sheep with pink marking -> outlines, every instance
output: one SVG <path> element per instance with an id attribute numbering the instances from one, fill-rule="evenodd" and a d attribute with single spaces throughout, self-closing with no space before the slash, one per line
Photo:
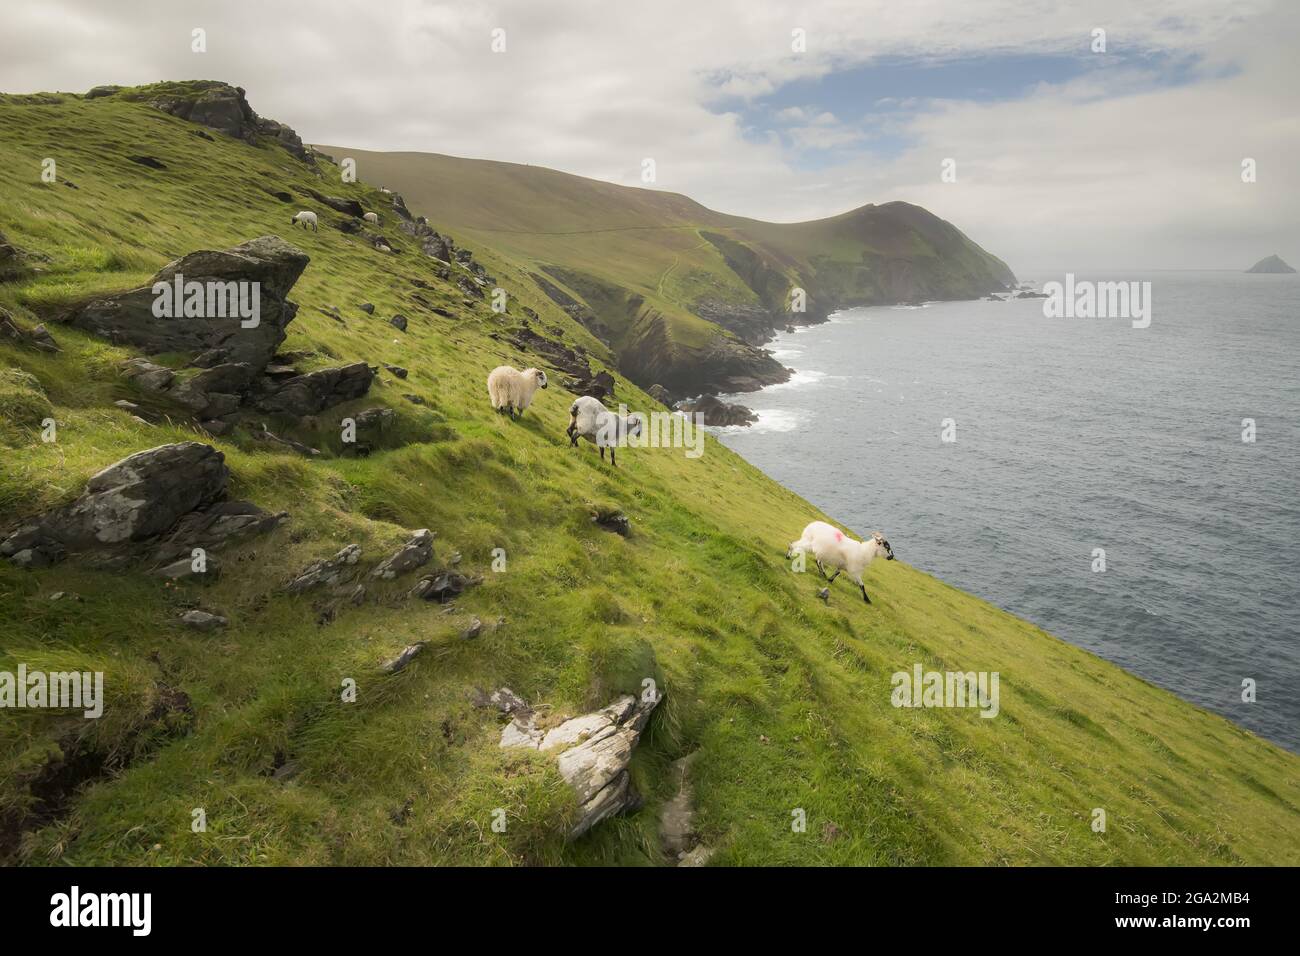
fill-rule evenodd
<path id="1" fill-rule="evenodd" d="M 859 586 L 865 603 L 871 603 L 862 580 L 863 574 L 870 563 L 877 557 L 894 560 L 892 548 L 881 532 L 874 532 L 869 540 L 858 542 L 826 522 L 814 521 L 806 526 L 799 540 L 791 543 L 787 553 L 787 559 L 799 554 L 811 554 L 823 576 L 832 583 L 842 570 Z M 833 574 L 827 575 L 827 567 L 835 569 Z"/>

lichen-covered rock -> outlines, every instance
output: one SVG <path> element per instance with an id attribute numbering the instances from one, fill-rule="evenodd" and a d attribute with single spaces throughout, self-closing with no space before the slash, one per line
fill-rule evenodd
<path id="1" fill-rule="evenodd" d="M 516 715 L 502 731 L 501 748 L 524 747 L 557 754 L 557 765 L 560 773 L 576 794 L 580 810 L 579 819 L 568 834 L 569 840 L 580 836 L 603 819 L 640 803 L 627 770 L 633 750 L 662 695 L 646 700 L 627 694 L 601 710 L 573 718 L 545 732 L 537 728 L 533 717 Z"/>

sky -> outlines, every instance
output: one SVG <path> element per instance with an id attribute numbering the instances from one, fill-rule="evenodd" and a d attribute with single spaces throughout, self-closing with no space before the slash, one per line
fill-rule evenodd
<path id="1" fill-rule="evenodd" d="M 779 221 L 818 219 L 870 203 L 913 201 L 950 221 L 1021 274 L 1181 268 L 1243 269 L 1274 252 L 1300 269 L 1300 63 L 1300 3 L 1293 0 L 1048 2 L 1044 0 L 834 0 L 785 3 L 762 0 L 660 0 L 643 4 L 565 0 L 470 3 L 429 0 L 6 0 L 0 44 L 0 92 L 82 91 L 99 84 L 136 84 L 166 79 L 221 79 L 243 87 L 257 112 L 293 126 L 306 142 L 341 143 L 363 149 L 416 150 L 540 165 L 639 187 L 645 158 L 654 159 L 655 188 L 680 192 L 723 212 Z M 192 50 L 193 29 L 206 31 L 206 52 Z M 1255 182 L 1242 182 L 1245 160 L 1254 160 Z"/>

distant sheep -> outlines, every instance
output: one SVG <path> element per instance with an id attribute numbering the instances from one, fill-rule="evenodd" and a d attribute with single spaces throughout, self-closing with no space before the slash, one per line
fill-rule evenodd
<path id="1" fill-rule="evenodd" d="M 532 367 L 521 372 L 511 366 L 501 366 L 494 369 L 487 378 L 487 387 L 489 396 L 494 409 L 499 412 L 509 412 L 513 418 L 517 412 L 520 417 L 529 406 L 536 390 L 547 388 L 547 378 L 544 371 Z"/>
<path id="2" fill-rule="evenodd" d="M 864 602 L 871 603 L 862 581 L 863 572 L 875 557 L 882 556 L 887 560 L 894 560 L 892 548 L 880 532 L 873 532 L 871 538 L 863 542 L 855 541 L 828 523 L 816 521 L 807 525 L 800 540 L 792 542 L 787 552 L 787 558 L 792 557 L 797 553 L 811 553 L 814 557 L 819 571 L 832 583 L 842 570 L 860 587 Z M 835 568 L 834 574 L 827 576 L 826 565 Z"/>
<path id="3" fill-rule="evenodd" d="M 318 217 L 316 213 L 303 210 L 291 218 L 291 227 L 301 224 L 305 230 L 309 225 L 314 231 L 318 231 Z"/>
<path id="4" fill-rule="evenodd" d="M 366 212 L 363 216 L 363 220 L 372 224 L 379 224 L 379 218 L 377 214 L 373 212 Z"/>
<path id="5" fill-rule="evenodd" d="M 605 449 L 609 447 L 611 466 L 616 467 L 616 448 L 629 437 L 641 435 L 643 424 L 639 415 L 634 414 L 623 416 L 607 409 L 597 398 L 581 395 L 572 405 L 570 411 L 571 421 L 565 432 L 570 437 L 571 447 L 576 447 L 580 437 L 587 439 L 599 447 L 602 461 L 604 460 Z"/>

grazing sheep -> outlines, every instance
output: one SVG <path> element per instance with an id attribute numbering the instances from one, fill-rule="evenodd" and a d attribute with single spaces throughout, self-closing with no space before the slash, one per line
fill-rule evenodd
<path id="1" fill-rule="evenodd" d="M 536 368 L 528 368 L 522 372 L 510 366 L 501 366 L 494 369 L 487 378 L 488 393 L 494 409 L 499 412 L 510 412 L 512 419 L 517 411 L 520 417 L 530 404 L 537 388 L 547 389 L 547 378 L 545 372 Z"/>
<path id="2" fill-rule="evenodd" d="M 301 223 L 305 231 L 309 225 L 314 231 L 318 231 L 318 217 L 316 213 L 303 210 L 291 218 L 291 227 L 295 226 Z"/>
<path id="3" fill-rule="evenodd" d="M 602 461 L 604 460 L 605 448 L 609 448 L 611 465 L 616 468 L 616 448 L 629 437 L 641 435 L 643 424 L 641 417 L 637 414 L 621 415 L 607 409 L 597 398 L 582 395 L 572 405 L 570 411 L 571 419 L 566 431 L 572 447 L 576 447 L 579 437 L 586 438 L 599 447 Z"/>
<path id="4" fill-rule="evenodd" d="M 369 223 L 375 224 L 379 224 L 379 218 L 377 214 L 373 212 L 367 212 L 362 216 L 363 220 Z"/>
<path id="5" fill-rule="evenodd" d="M 807 525 L 800 540 L 792 542 L 787 552 L 787 558 L 801 552 L 809 552 L 814 556 L 819 571 L 832 583 L 841 571 L 846 571 L 859 586 L 865 603 L 871 603 L 862 581 L 863 572 L 875 557 L 883 556 L 888 560 L 895 560 L 892 548 L 880 532 L 874 532 L 868 541 L 857 542 L 829 524 L 821 521 L 816 521 Z M 826 565 L 836 568 L 834 574 L 827 576 Z"/>

